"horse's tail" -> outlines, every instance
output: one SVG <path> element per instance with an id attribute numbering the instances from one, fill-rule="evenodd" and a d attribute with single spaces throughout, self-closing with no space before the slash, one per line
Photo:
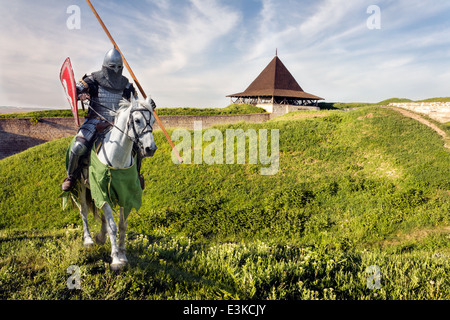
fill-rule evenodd
<path id="1" fill-rule="evenodd" d="M 101 222 L 101 218 L 99 214 L 98 209 L 95 204 L 94 200 L 93 200 L 91 192 L 89 188 L 86 188 L 86 203 L 89 209 L 93 214 L 95 219 L 97 219 Z"/>

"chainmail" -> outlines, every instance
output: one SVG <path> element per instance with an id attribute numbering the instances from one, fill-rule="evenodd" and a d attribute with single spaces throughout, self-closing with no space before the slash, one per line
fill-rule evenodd
<path id="1" fill-rule="evenodd" d="M 107 109 L 108 108 L 115 111 L 119 110 L 119 103 L 122 99 L 123 89 L 120 93 L 115 93 L 108 90 L 102 86 L 98 86 L 98 97 L 91 97 L 91 108 L 111 122 L 113 122 L 115 118 L 115 113 Z M 92 116 L 97 116 L 96 113 L 92 113 Z"/>
<path id="2" fill-rule="evenodd" d="M 95 137 L 96 133 L 96 125 L 102 121 L 98 119 L 87 119 L 83 125 L 82 125 L 77 134 L 77 137 L 81 137 L 85 139 L 87 143 L 93 143 L 92 139 Z"/>

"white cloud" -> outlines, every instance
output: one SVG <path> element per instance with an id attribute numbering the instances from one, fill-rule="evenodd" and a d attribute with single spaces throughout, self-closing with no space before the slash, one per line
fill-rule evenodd
<path id="1" fill-rule="evenodd" d="M 66 12 L 67 7 L 71 5 L 73 1 L 53 1 L 38 5 L 32 5 L 23 1 L 13 1 L 14 5 L 3 8 L 4 13 L 0 22 L 0 28 L 5 31 L 0 34 L 0 64 L 3 71 L 0 77 L 0 83 L 3 90 L 0 100 L 0 105 L 19 105 L 23 107 L 33 107 L 37 106 L 50 107 L 61 107 L 65 100 L 59 78 L 60 69 L 66 57 L 73 55 L 77 51 L 88 51 L 86 36 L 89 32 L 86 28 L 78 30 L 69 30 L 65 22 L 69 16 Z M 94 55 L 104 48 L 106 41 L 100 40 L 89 44 L 89 53 Z M 75 61 L 74 66 L 85 66 L 89 64 L 89 59 L 83 58 Z"/>
<path id="2" fill-rule="evenodd" d="M 174 17 L 173 8 L 174 4 L 159 6 L 159 11 L 151 14 L 148 28 L 149 32 L 145 35 L 153 44 L 148 57 L 139 66 L 143 81 L 143 86 L 149 89 L 158 105 L 167 106 L 180 106 L 184 104 L 194 107 L 211 107 L 224 100 L 225 92 L 214 98 L 207 97 L 215 90 L 211 88 L 211 83 L 217 83 L 221 78 L 215 56 L 218 52 L 218 47 L 223 39 L 229 37 L 237 26 L 241 18 L 239 12 L 217 1 L 206 1 L 192 0 Z M 157 26 L 164 26 L 164 31 Z M 214 70 L 209 69 L 213 66 Z"/>
<path id="3" fill-rule="evenodd" d="M 159 12 L 157 16 L 153 15 L 151 19 L 158 25 L 163 25 L 166 30 L 157 34 L 152 34 L 153 41 L 158 44 L 159 58 L 160 64 L 154 67 L 154 71 L 160 71 L 166 73 L 170 73 L 178 71 L 184 67 L 198 65 L 204 57 L 205 52 L 208 51 L 215 41 L 228 34 L 235 28 L 240 17 L 238 13 L 216 1 L 207 1 L 191 0 L 190 5 L 185 7 L 181 16 L 174 18 L 171 14 L 172 6 L 163 8 L 162 12 Z"/>
<path id="4" fill-rule="evenodd" d="M 300 28 L 299 28 L 302 35 L 310 39 L 315 37 L 324 32 L 329 33 L 336 29 L 340 30 L 339 23 L 343 20 L 349 18 L 348 13 L 353 10 L 354 10 L 355 6 L 354 2 L 350 1 L 325 0 L 318 3 L 315 14 L 308 18 L 305 22 L 301 23 Z"/>
<path id="5" fill-rule="evenodd" d="M 244 90 L 271 60 L 277 47 L 279 56 L 305 90 L 333 101 L 380 100 L 401 94 L 405 97 L 447 95 L 446 82 L 450 68 L 450 23 L 446 17 L 450 10 L 450 2 L 446 0 L 408 1 L 378 0 L 382 16 L 382 30 L 367 30 L 367 8 L 374 1 L 317 0 L 254 0 L 246 2 L 218 0 L 149 0 L 136 2 L 106 1 L 95 1 L 97 9 L 110 30 L 147 93 L 152 95 L 160 107 L 172 106 L 223 107 L 227 102 L 226 95 Z M 0 35 L 0 105 L 65 107 L 67 103 L 58 79 L 60 66 L 67 56 L 71 56 L 77 78 L 100 68 L 105 52 L 112 46 L 85 2 L 80 2 L 82 17 L 80 30 L 68 30 L 66 26 L 67 7 L 75 3 L 71 0 L 50 0 L 40 3 L 18 0 L 6 3 L 0 0 L 3 15 L 0 26 L 4 31 Z"/>

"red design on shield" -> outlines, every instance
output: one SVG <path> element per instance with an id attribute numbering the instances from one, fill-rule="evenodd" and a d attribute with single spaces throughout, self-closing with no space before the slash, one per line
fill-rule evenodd
<path id="1" fill-rule="evenodd" d="M 78 113 L 77 94 L 76 85 L 73 71 L 71 63 L 70 58 L 67 58 L 64 63 L 61 69 L 60 75 L 60 79 L 65 91 L 68 100 L 77 126 L 79 127 L 80 125 L 79 117 Z"/>

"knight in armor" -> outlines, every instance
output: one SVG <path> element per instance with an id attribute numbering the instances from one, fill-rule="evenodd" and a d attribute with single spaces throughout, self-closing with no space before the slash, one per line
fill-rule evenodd
<path id="1" fill-rule="evenodd" d="M 101 70 L 85 76 L 76 85 L 78 99 L 82 101 L 89 99 L 89 110 L 85 121 L 78 131 L 73 145 L 71 149 L 67 171 L 67 176 L 62 185 L 63 191 L 70 191 L 74 186 L 79 174 L 80 159 L 88 154 L 98 133 L 98 128 L 108 126 L 109 123 L 113 123 L 115 118 L 115 113 L 119 108 L 119 103 L 123 98 L 130 100 L 132 95 L 137 99 L 137 94 L 133 86 L 126 77 L 122 76 L 123 66 L 123 60 L 119 51 L 114 48 L 106 53 Z M 143 184 L 141 175 L 141 186 Z"/>

